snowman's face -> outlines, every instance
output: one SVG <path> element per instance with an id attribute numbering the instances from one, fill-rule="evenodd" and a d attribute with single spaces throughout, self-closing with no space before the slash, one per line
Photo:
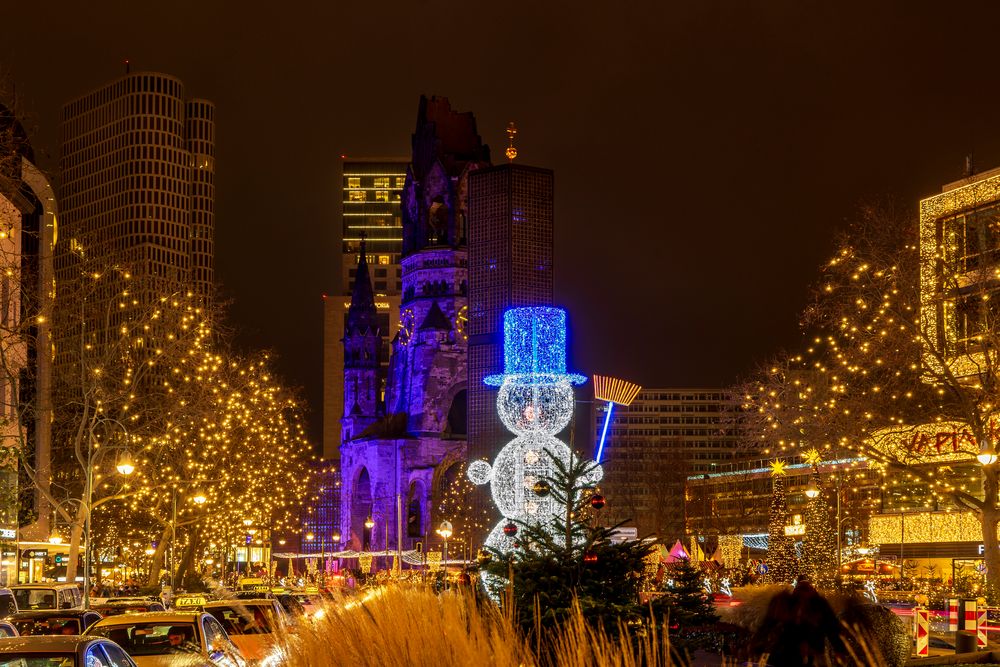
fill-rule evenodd
<path id="1" fill-rule="evenodd" d="M 527 523 L 546 522 L 561 511 L 551 493 L 540 497 L 534 490 L 535 483 L 544 478 L 553 479 L 555 472 L 552 457 L 556 457 L 565 465 L 569 465 L 571 454 L 569 447 L 554 437 L 538 433 L 532 433 L 518 437 L 508 443 L 498 454 L 493 467 L 491 490 L 495 504 L 507 519 L 518 519 Z"/>
<path id="2" fill-rule="evenodd" d="M 573 414 L 574 402 L 573 389 L 568 380 L 560 379 L 545 383 L 523 383 L 515 376 L 505 380 L 498 393 L 497 408 L 499 416 L 508 429 L 518 435 L 533 433 L 554 435 L 567 426 Z"/>

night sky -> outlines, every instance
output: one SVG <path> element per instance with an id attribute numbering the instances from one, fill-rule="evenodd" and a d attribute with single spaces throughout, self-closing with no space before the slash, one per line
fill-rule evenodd
<path id="1" fill-rule="evenodd" d="M 0 65 L 16 87 L 44 167 L 54 168 L 61 104 L 124 73 L 123 63 L 178 76 L 189 94 L 217 104 L 216 276 L 233 305 L 230 314 L 241 344 L 276 350 L 287 382 L 304 387 L 314 436 L 321 425 L 322 294 L 339 288 L 340 156 L 407 155 L 420 93 L 448 96 L 456 110 L 473 111 L 496 160 L 502 159 L 507 121 L 518 123 L 520 161 L 556 170 L 556 294 L 575 327 L 571 363 L 576 370 L 620 375 L 648 386 L 727 385 L 778 350 L 798 341 L 797 321 L 818 265 L 831 253 L 833 236 L 862 200 L 889 195 L 909 205 L 961 176 L 966 155 L 973 152 L 979 169 L 1000 166 L 1000 63 L 996 49 L 1000 3 L 707 1 L 454 3 L 435 0 L 224 2 L 220 0 L 133 2 L 6 2 L 0 18 Z"/>

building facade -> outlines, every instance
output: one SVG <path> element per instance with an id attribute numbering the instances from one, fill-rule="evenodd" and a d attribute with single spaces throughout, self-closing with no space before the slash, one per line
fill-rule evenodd
<path id="1" fill-rule="evenodd" d="M 204 307 L 212 302 L 214 287 L 215 149 L 215 107 L 207 100 L 187 98 L 183 83 L 175 77 L 155 72 L 138 72 L 123 76 L 64 105 L 62 117 L 61 140 L 60 228 L 54 254 L 57 299 L 73 307 L 57 308 L 54 329 L 54 380 L 57 392 L 79 390 L 79 366 L 99 357 L 120 341 L 119 329 L 136 316 L 152 318 L 160 299 L 180 296 Z M 68 485 L 82 483 L 82 473 L 68 444 L 70 438 L 55 437 L 53 451 L 53 476 Z M 132 343 L 136 358 L 156 354 L 155 346 L 148 343 L 172 332 L 158 330 L 154 321 L 143 340 Z M 158 375 L 155 369 L 135 382 L 155 385 Z M 79 354 L 84 340 L 90 353 Z M 72 423 L 55 426 L 73 431 Z M 85 307 L 84 316 L 71 315 Z"/>
<path id="2" fill-rule="evenodd" d="M 682 537 L 688 532 L 685 513 L 685 489 L 689 476 L 710 474 L 719 467 L 747 455 L 737 407 L 726 391 L 718 389 L 676 388 L 643 388 L 630 406 L 616 406 L 612 414 L 602 459 L 605 475 L 601 487 L 608 499 L 607 513 L 609 522 L 628 521 L 643 535 L 656 534 L 665 542 Z M 593 433 L 598 442 L 603 432 L 607 404 L 600 403 L 594 411 Z"/>
<path id="3" fill-rule="evenodd" d="M 46 562 L 30 559 L 22 564 L 16 546 L 18 540 L 26 544 L 48 537 L 50 509 L 44 495 L 50 488 L 51 427 L 52 415 L 51 378 L 52 253 L 55 236 L 57 211 L 55 193 L 46 176 L 33 164 L 34 156 L 27 134 L 12 112 L 0 104 L 0 296 L 0 345 L 4 350 L 0 367 L 0 446 L 0 465 L 0 547 L 3 563 L 0 567 L 0 586 L 41 578 L 45 570 Z M 27 462 L 35 474 L 31 477 L 18 463 L 17 450 L 25 451 Z M 25 524 L 18 534 L 19 523 Z"/>
<path id="4" fill-rule="evenodd" d="M 324 349 L 323 458 L 336 461 L 339 457 L 344 384 L 343 352 L 341 343 L 358 267 L 358 260 L 362 241 L 366 244 L 365 256 L 382 331 L 386 335 L 381 356 L 383 380 L 388 374 L 390 332 L 397 330 L 402 278 L 401 272 L 402 230 L 401 195 L 405 182 L 408 160 L 404 158 L 345 158 L 343 164 L 342 193 L 342 260 L 341 289 L 330 295 L 324 295 Z"/>
<path id="5" fill-rule="evenodd" d="M 551 170 L 510 163 L 476 171 L 469 177 L 469 309 L 467 314 L 469 343 L 469 459 L 492 459 L 501 446 L 509 440 L 509 434 L 496 415 L 496 389 L 484 385 L 482 378 L 503 369 L 503 313 L 510 307 L 549 305 L 553 304 L 554 190 L 554 174 Z"/>
<path id="6" fill-rule="evenodd" d="M 182 81 L 162 73 L 142 72 L 125 75 L 64 105 L 61 129 L 61 227 L 55 260 L 57 278 L 62 284 L 76 279 L 74 258 L 83 255 L 94 261 L 128 265 L 134 279 L 134 292 L 139 296 L 190 291 L 208 301 L 214 288 L 215 108 L 210 101 L 187 98 Z"/>
<path id="7" fill-rule="evenodd" d="M 464 316 L 468 305 L 468 259 L 465 229 L 465 196 L 469 172 L 489 165 L 489 151 L 477 134 L 473 114 L 454 112 L 446 99 L 422 97 L 401 199 L 403 232 L 401 287 L 398 330 L 383 330 L 378 314 L 376 290 L 372 287 L 366 240 L 359 257 L 343 343 L 344 373 L 342 441 L 340 446 L 342 542 L 347 549 L 371 551 L 413 548 L 417 542 L 435 541 L 435 498 L 440 499 L 444 486 L 466 456 L 467 347 Z M 384 377 L 379 353 L 387 339 L 391 343 L 388 375 Z M 373 390 L 385 384 L 384 396 Z"/>

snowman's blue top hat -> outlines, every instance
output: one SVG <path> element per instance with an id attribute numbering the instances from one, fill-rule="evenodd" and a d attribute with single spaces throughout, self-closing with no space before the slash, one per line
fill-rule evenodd
<path id="1" fill-rule="evenodd" d="M 508 377 L 522 384 L 553 384 L 565 380 L 578 385 L 586 381 L 585 376 L 566 372 L 566 313 L 563 309 L 552 307 L 520 307 L 508 309 L 504 314 L 504 351 L 505 373 L 485 376 L 484 383 L 491 386 L 500 386 Z"/>

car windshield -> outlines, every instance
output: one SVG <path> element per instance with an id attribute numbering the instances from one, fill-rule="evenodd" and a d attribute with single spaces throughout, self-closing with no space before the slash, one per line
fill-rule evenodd
<path id="1" fill-rule="evenodd" d="M 13 591 L 17 604 L 18 610 L 52 609 L 56 609 L 56 591 L 53 589 L 16 589 Z"/>
<path id="2" fill-rule="evenodd" d="M 10 620 L 17 629 L 19 634 L 23 636 L 30 635 L 77 635 L 81 633 L 79 618 L 65 618 L 51 617 L 49 618 L 32 618 L 22 619 L 14 618 Z"/>
<path id="3" fill-rule="evenodd" d="M 63 654 L 21 653 L 4 653 L 0 658 L 0 667 L 75 667 L 76 663 L 75 655 L 67 653 Z"/>
<path id="4" fill-rule="evenodd" d="M 120 624 L 92 627 L 89 634 L 105 637 L 115 642 L 132 656 L 159 655 L 178 653 L 199 653 L 201 648 L 195 637 L 194 625 L 188 623 L 137 623 L 133 624 Z"/>
<path id="5" fill-rule="evenodd" d="M 229 606 L 213 606 L 205 610 L 221 622 L 228 635 L 261 634 L 267 634 L 275 632 L 276 625 L 273 608 L 262 605 L 241 605 L 237 603 Z"/>

